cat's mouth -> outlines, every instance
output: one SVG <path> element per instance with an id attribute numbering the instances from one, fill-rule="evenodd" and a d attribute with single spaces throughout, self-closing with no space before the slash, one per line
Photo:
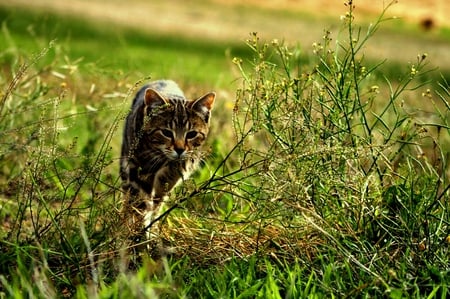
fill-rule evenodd
<path id="1" fill-rule="evenodd" d="M 173 150 L 171 151 L 166 153 L 166 155 L 170 160 L 177 161 L 182 161 L 188 159 L 188 155 L 186 151 L 179 151 Z"/>

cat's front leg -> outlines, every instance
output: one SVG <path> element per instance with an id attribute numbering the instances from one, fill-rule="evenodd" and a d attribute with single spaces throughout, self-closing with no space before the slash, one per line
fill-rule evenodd
<path id="1" fill-rule="evenodd" d="M 168 164 L 163 167 L 161 167 L 155 175 L 153 180 L 152 189 L 152 198 L 160 198 L 164 200 L 167 199 L 169 192 L 181 181 L 183 177 L 183 173 L 179 169 L 180 167 L 176 164 Z"/>
<path id="2" fill-rule="evenodd" d="M 148 240 L 157 238 L 159 234 L 157 222 L 154 221 L 162 214 L 160 214 L 162 207 L 163 199 L 158 198 L 154 198 L 151 196 L 150 198 L 144 201 L 145 206 L 145 210 L 143 212 L 143 228 L 146 234 Z"/>

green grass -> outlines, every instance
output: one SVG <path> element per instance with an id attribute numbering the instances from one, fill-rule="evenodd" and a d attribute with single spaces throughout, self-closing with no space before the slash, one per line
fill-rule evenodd
<path id="1" fill-rule="evenodd" d="M 325 36 L 311 53 L 251 35 L 247 44 L 208 42 L 171 36 L 148 35 L 141 32 L 46 14 L 0 8 L 2 26 L 0 60 L 0 216 L 0 298 L 49 298 L 61 296 L 80 298 L 311 298 L 334 297 L 447 298 L 449 282 L 449 127 L 449 85 L 438 73 L 427 70 L 427 57 L 419 56 L 415 65 L 389 65 L 389 56 L 376 61 L 364 61 L 364 46 L 377 30 L 356 38 L 358 25 L 350 18 L 342 24 L 343 34 L 336 45 Z M 214 87 L 225 97 L 215 109 L 210 140 L 211 154 L 204 168 L 174 192 L 161 223 L 161 235 L 167 244 L 178 249 L 170 257 L 152 260 L 148 254 L 132 255 L 128 249 L 127 231 L 119 214 L 121 196 L 118 163 L 122 123 L 135 90 L 147 76 L 174 78 L 193 95 Z M 427 103 L 426 124 L 421 124 L 406 110 L 408 98 Z"/>
<path id="2" fill-rule="evenodd" d="M 217 85 L 221 87 L 230 83 L 234 78 L 230 77 L 230 73 L 220 71 L 230 67 L 225 55 L 243 56 L 250 54 L 244 45 L 238 42 L 226 43 L 211 42 L 168 35 L 151 34 L 141 31 L 121 28 L 114 25 L 105 26 L 105 24 L 81 21 L 74 17 L 62 17 L 42 12 L 33 12 L 1 7 L 0 12 L 3 33 L 0 38 L 1 45 L 7 45 L 6 50 L 1 53 L 4 60 L 14 60 L 17 55 L 28 55 L 39 52 L 54 40 L 58 46 L 58 50 L 74 60 L 81 58 L 83 62 L 80 66 L 90 68 L 92 63 L 102 71 L 125 71 L 136 80 L 146 76 L 151 76 L 156 78 L 167 77 L 175 77 L 184 82 L 197 82 Z M 54 49 L 39 62 L 43 64 L 47 64 L 54 60 Z M 96 71 L 87 69 L 86 73 Z M 183 56 L 179 55 L 182 50 Z"/>

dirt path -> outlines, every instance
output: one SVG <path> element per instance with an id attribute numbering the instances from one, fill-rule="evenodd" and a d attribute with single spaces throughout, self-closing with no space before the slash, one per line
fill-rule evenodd
<path id="1" fill-rule="evenodd" d="M 432 19 L 436 26 L 450 26 L 450 18 L 447 17 L 450 12 L 450 1 L 446 0 L 398 0 L 389 10 L 389 14 L 417 23 L 425 19 Z M 245 3 L 270 9 L 290 10 L 307 12 L 313 14 L 319 14 L 329 16 L 336 16 L 344 10 L 344 2 L 349 2 L 344 0 L 263 0 L 246 0 Z M 377 17 L 384 6 L 395 0 L 354 0 L 353 2 L 356 6 L 357 12 L 366 16 Z M 242 3 L 242 0 L 212 0 L 215 2 L 236 5 Z"/>
<path id="2" fill-rule="evenodd" d="M 46 0 L 0 0 L 0 5 L 32 7 L 42 10 L 55 12 L 64 15 L 75 15 L 89 19 L 156 32 L 180 34 L 214 40 L 243 40 L 254 30 L 267 39 L 277 38 L 292 43 L 298 43 L 309 51 L 313 42 L 320 41 L 324 29 L 338 30 L 339 16 L 345 13 L 346 9 L 343 4 L 343 0 L 319 0 L 315 1 L 299 0 L 270 0 L 264 1 L 250 0 L 243 6 L 242 1 L 232 0 L 202 0 L 186 2 L 174 0 L 147 1 L 143 0 L 112 0 L 108 1 L 96 0 L 74 0 L 68 1 Z M 376 35 L 365 50 L 367 56 L 382 59 L 386 57 L 390 60 L 405 62 L 414 62 L 418 54 L 428 53 L 432 65 L 450 70 L 450 43 L 437 40 L 432 32 L 424 32 L 422 36 L 407 36 L 393 33 Z M 444 17 L 450 9 L 450 1 L 444 0 L 404 0 L 390 9 L 389 14 L 403 16 L 418 23 L 422 18 L 431 16 L 437 24 L 450 25 L 449 19 Z M 374 18 L 382 11 L 384 0 L 361 0 L 354 1 L 361 16 Z"/>

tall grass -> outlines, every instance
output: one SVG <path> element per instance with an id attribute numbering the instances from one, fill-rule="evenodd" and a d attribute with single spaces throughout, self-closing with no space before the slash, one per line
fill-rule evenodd
<path id="1" fill-rule="evenodd" d="M 310 261 L 313 271 L 325 285 L 326 294 L 349 295 L 350 285 L 359 285 L 355 289 L 368 295 L 407 294 L 418 296 L 433 293 L 443 297 L 447 295 L 448 277 L 449 188 L 446 139 L 448 135 L 448 85 L 445 81 L 434 95 L 430 90 L 424 91 L 424 97 L 436 108 L 435 119 L 420 123 L 408 113 L 402 95 L 411 91 L 419 94 L 424 88 L 420 78 L 428 72 L 426 66 L 427 54 L 419 54 L 415 63 L 409 65 L 398 81 L 373 82 L 373 74 L 379 71 L 383 63 L 368 66 L 364 60 L 363 48 L 385 19 L 383 15 L 365 33 L 354 25 L 353 3 L 349 1 L 342 31 L 334 43 L 329 32 L 325 33 L 322 41 L 313 45 L 317 64 L 310 69 L 298 63 L 296 52 L 275 40 L 270 43 L 261 42 L 255 33 L 248 42 L 255 54 L 249 71 L 240 59 L 235 60 L 243 75 L 243 84 L 237 95 L 235 122 L 236 135 L 241 142 L 240 155 L 241 163 L 252 163 L 255 182 L 244 201 L 253 203 L 253 210 L 246 219 L 257 222 L 259 229 L 274 226 L 288 237 L 284 240 L 283 257 L 300 257 Z M 310 253 L 293 246 L 300 236 L 304 239 L 319 237 L 320 241 Z M 334 269 L 329 273 L 325 272 L 328 266 Z"/>
<path id="2" fill-rule="evenodd" d="M 322 43 L 315 44 L 316 66 L 310 70 L 296 64 L 292 51 L 274 41 L 272 45 L 261 43 L 255 35 L 249 43 L 255 50 L 254 73 L 245 76 L 244 85 L 238 98 L 247 104 L 238 131 L 259 135 L 267 141 L 250 150 L 256 155 L 270 161 L 261 170 L 265 194 L 273 194 L 270 202 L 283 202 L 286 210 L 284 217 L 290 219 L 288 226 L 292 225 L 292 218 L 301 215 L 327 239 L 326 247 L 330 246 L 368 277 L 387 283 L 385 278 L 390 265 L 405 262 L 412 272 L 419 264 L 426 268 L 430 260 L 439 260 L 440 269 L 445 269 L 447 248 L 442 251 L 448 231 L 448 202 L 447 198 L 448 186 L 446 155 L 447 149 L 441 147 L 440 137 L 427 134 L 430 126 L 448 127 L 448 119 L 441 110 L 436 113 L 441 116 L 440 124 L 419 125 L 402 109 L 402 94 L 409 90 L 420 90 L 422 84 L 416 85 L 417 78 L 426 72 L 426 55 L 419 55 L 415 64 L 409 66 L 399 82 L 385 82 L 388 92 L 380 92 L 381 86 L 375 86 L 371 76 L 381 65 L 365 66 L 362 49 L 383 20 L 382 16 L 366 33 L 355 29 L 353 22 L 353 9 L 350 1 L 345 27 L 346 38 L 333 43 L 327 32 Z M 424 155 L 423 138 L 432 138 L 435 161 Z M 404 258 L 390 262 L 382 258 L 384 253 L 388 258 L 398 253 Z M 376 112 L 375 105 L 380 93 L 387 96 Z M 440 93 L 435 101 L 444 101 L 444 110 L 448 109 L 447 99 Z M 268 62 L 272 55 L 277 57 L 278 64 Z M 276 211 L 275 206 L 271 203 L 268 210 Z M 443 91 L 448 92 L 446 84 Z"/>
<path id="3" fill-rule="evenodd" d="M 423 84 L 422 76 L 427 75 L 427 55 L 419 54 L 415 63 L 406 66 L 399 80 L 383 77 L 383 68 L 387 61 L 372 64 L 364 60 L 364 47 L 385 20 L 384 14 L 365 31 L 354 24 L 354 6 L 351 0 L 339 34 L 325 33 L 323 39 L 313 45 L 312 64 L 304 64 L 305 54 L 276 40 L 264 42 L 255 32 L 246 43 L 253 53 L 252 60 L 233 59 L 241 75 L 230 120 L 216 110 L 212 120 L 229 124 L 223 128 L 233 131 L 233 146 L 218 133 L 209 140 L 212 150 L 204 168 L 174 192 L 163 215 L 155 224 L 160 226 L 163 242 L 175 250 L 172 255 L 158 259 L 144 252 L 139 258 L 130 255 L 127 232 L 119 213 L 121 193 L 118 187 L 117 156 L 112 148 L 119 145 L 121 124 L 135 88 L 134 83 L 126 87 L 109 78 L 78 92 L 69 89 L 90 77 L 86 73 L 80 78 L 71 73 L 81 62 L 59 55 L 57 42 L 30 59 L 11 59 L 4 63 L 0 109 L 0 215 L 2 220 L 0 270 L 0 297 L 148 298 L 152 297 L 249 298 L 352 297 L 447 297 L 449 282 L 449 216 L 448 141 L 449 85 L 444 79 L 437 91 Z M 429 101 L 435 111 L 421 119 L 410 112 L 405 93 Z M 50 51 L 56 55 L 50 64 L 37 63 Z M 90 104 L 77 102 L 79 97 L 98 99 Z"/>
<path id="4" fill-rule="evenodd" d="M 116 174 L 111 172 L 111 165 L 114 161 L 111 152 L 111 139 L 117 130 L 121 110 L 102 107 L 83 107 L 76 104 L 76 95 L 70 92 L 67 86 L 72 83 L 67 73 L 60 72 L 61 65 L 50 65 L 43 68 L 34 68 L 37 60 L 51 50 L 51 46 L 35 57 L 21 63 L 17 70 L 12 66 L 11 82 L 2 95 L 1 133 L 2 137 L 1 147 L 2 201 L 1 213 L 3 221 L 1 270 L 3 286 L 17 295 L 23 292 L 22 287 L 26 285 L 28 294 L 65 290 L 75 278 L 84 281 L 91 279 L 89 266 L 100 245 L 103 249 L 101 254 L 105 256 L 110 238 L 100 238 L 92 237 L 111 230 L 112 223 L 104 214 L 114 215 L 119 199 L 116 190 Z M 100 124 L 99 118 L 103 109 L 118 115 L 111 123 Z M 17 280 L 17 285 L 9 286 L 8 279 Z M 104 129 L 104 133 L 98 133 L 100 128 Z"/>

